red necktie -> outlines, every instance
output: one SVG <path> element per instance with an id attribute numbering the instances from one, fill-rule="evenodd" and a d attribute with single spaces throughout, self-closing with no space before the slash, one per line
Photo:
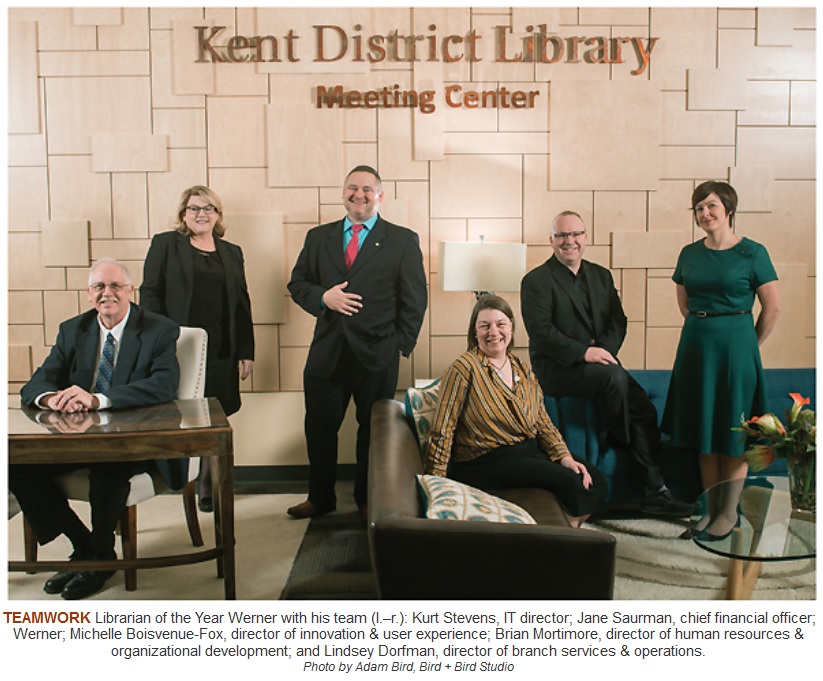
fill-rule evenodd
<path id="1" fill-rule="evenodd" d="M 360 231 L 365 225 L 360 224 L 355 224 L 351 226 L 353 232 L 344 254 L 345 262 L 347 269 L 351 267 L 358 253 L 359 239 L 358 235 Z"/>

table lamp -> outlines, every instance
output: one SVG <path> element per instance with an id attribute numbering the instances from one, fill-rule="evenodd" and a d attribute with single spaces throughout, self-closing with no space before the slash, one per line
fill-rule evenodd
<path id="1" fill-rule="evenodd" d="M 521 280 L 526 270 L 526 244 L 507 242 L 486 242 L 481 235 L 479 242 L 439 242 L 438 253 L 438 281 L 442 291 L 473 291 L 477 298 L 498 291 L 519 291 Z"/>

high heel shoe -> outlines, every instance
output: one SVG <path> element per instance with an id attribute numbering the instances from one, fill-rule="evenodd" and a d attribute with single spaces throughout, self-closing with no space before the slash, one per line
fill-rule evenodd
<path id="1" fill-rule="evenodd" d="M 729 537 L 736 528 L 740 527 L 741 523 L 739 513 L 736 521 L 727 532 L 721 535 L 711 533 L 706 530 L 708 529 L 701 530 L 695 533 L 696 538 L 703 541 L 721 541 Z"/>

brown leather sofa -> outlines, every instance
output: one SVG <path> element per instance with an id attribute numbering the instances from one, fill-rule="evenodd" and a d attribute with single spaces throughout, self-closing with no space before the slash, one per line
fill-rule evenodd
<path id="1" fill-rule="evenodd" d="M 611 599 L 613 595 L 615 564 L 615 539 L 607 533 L 570 527 L 564 517 L 556 497 L 546 490 L 532 488 L 497 490 L 492 492 L 526 509 L 538 523 L 534 525 L 430 519 L 423 517 L 415 476 L 422 473 L 422 463 L 416 439 L 405 417 L 403 405 L 391 400 L 382 400 L 375 405 L 372 411 L 368 501 L 370 553 L 380 599 L 506 599 Z"/>

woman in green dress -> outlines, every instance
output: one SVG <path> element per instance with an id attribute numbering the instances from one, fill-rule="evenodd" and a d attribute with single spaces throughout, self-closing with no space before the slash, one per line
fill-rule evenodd
<path id="1" fill-rule="evenodd" d="M 741 414 L 747 418 L 769 411 L 759 348 L 773 329 L 780 311 L 779 287 L 776 273 L 766 250 L 762 245 L 735 233 L 734 222 L 738 195 L 728 183 L 711 181 L 700 184 L 692 194 L 692 206 L 696 223 L 706 234 L 705 238 L 682 248 L 674 274 L 678 305 L 684 320 L 662 422 L 662 430 L 670 434 L 673 445 L 698 450 L 702 483 L 705 490 L 724 480 L 743 480 L 748 469 L 739 434 L 731 429 L 740 423 Z M 709 512 L 704 526 L 695 528 L 715 538 L 727 536 L 737 521 L 737 496 L 730 494 L 725 503 L 720 499 Z M 762 305 L 755 322 L 752 313 L 755 296 Z"/>

